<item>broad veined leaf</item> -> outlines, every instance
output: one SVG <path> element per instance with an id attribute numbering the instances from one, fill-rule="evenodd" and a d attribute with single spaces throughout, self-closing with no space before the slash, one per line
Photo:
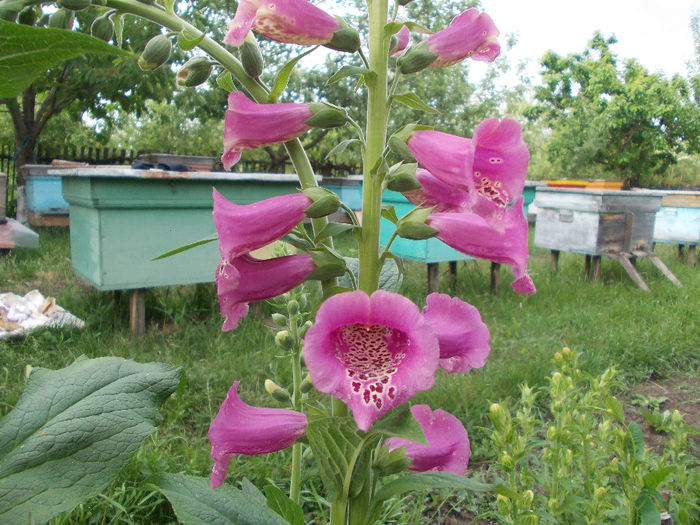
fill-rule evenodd
<path id="1" fill-rule="evenodd" d="M 407 93 L 397 94 L 392 96 L 390 100 L 394 100 L 414 109 L 426 112 L 435 113 L 439 113 L 439 111 L 426 104 L 422 99 L 415 94 L 410 92 L 405 92 Z"/>
<path id="2" fill-rule="evenodd" d="M 383 290 L 392 291 L 396 291 L 402 282 L 402 276 L 399 268 L 396 262 L 393 258 L 387 258 L 380 271 L 378 283 L 378 288 Z M 356 281 L 359 280 L 359 260 L 356 258 L 344 257 L 347 269 L 352 272 L 355 277 Z M 339 286 L 347 288 L 352 288 L 352 282 L 348 276 L 344 275 L 338 279 Z"/>
<path id="3" fill-rule="evenodd" d="M 326 84 L 330 84 L 338 81 L 349 76 L 355 76 L 360 75 L 364 78 L 376 78 L 376 73 L 369 69 L 357 66 L 346 65 L 337 70 L 332 76 L 327 79 Z"/>
<path id="4" fill-rule="evenodd" d="M 328 153 L 325 158 L 328 159 L 334 155 L 343 153 L 347 148 L 349 146 L 354 143 L 358 143 L 361 147 L 365 145 L 361 140 L 357 139 L 348 139 L 342 141 L 331 149 Z"/>
<path id="5" fill-rule="evenodd" d="M 165 496 L 171 503 L 179 521 L 188 525 L 289 525 L 286 521 L 256 497 L 251 497 L 248 493 L 225 484 L 214 490 L 211 489 L 207 478 L 175 474 L 161 474 L 151 481 Z"/>
<path id="6" fill-rule="evenodd" d="M 291 525 L 304 525 L 304 514 L 301 506 L 291 499 L 277 487 L 273 485 L 267 485 L 264 489 L 267 499 L 267 504 L 269 508 L 273 510 L 287 521 Z"/>
<path id="7" fill-rule="evenodd" d="M 146 438 L 153 432 L 160 418 L 157 406 L 177 388 L 180 377 L 180 369 L 161 363 L 142 364 L 116 357 L 89 359 L 83 356 L 67 367 L 59 370 L 33 369 L 25 390 L 14 409 L 0 421 L 0 523 L 43 523 L 103 490 L 113 479 Z"/>
<path id="8" fill-rule="evenodd" d="M 292 59 L 283 66 L 278 73 L 269 97 L 270 102 L 276 102 L 286 87 L 295 66 L 301 59 L 315 50 L 318 46 L 314 47 Z"/>
<path id="9" fill-rule="evenodd" d="M 391 410 L 390 412 L 374 423 L 371 430 L 382 434 L 386 437 L 397 437 L 407 439 L 424 445 L 428 444 L 423 430 L 421 426 L 411 413 L 408 403 L 404 404 Z"/>
<path id="10" fill-rule="evenodd" d="M 100 39 L 85 34 L 58 29 L 31 27 L 0 20 L 0 98 L 19 96 L 41 73 L 65 60 L 89 53 L 131 56 L 130 52 L 108 44 Z"/>

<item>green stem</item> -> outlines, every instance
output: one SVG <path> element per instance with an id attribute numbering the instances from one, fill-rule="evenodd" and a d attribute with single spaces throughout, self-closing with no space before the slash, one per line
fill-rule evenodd
<path id="1" fill-rule="evenodd" d="M 363 227 L 360 245 L 360 268 L 359 287 L 369 295 L 377 289 L 378 283 L 379 228 L 381 212 L 381 189 L 382 177 L 371 173 L 372 168 L 380 161 L 385 147 L 386 137 L 387 109 L 387 42 L 384 31 L 388 13 L 388 0 L 368 0 L 369 16 L 369 66 L 376 76 L 368 82 L 368 98 L 366 147 L 363 165 L 364 171 L 363 202 Z"/>
<path id="2" fill-rule="evenodd" d="M 343 497 L 332 501 L 331 506 L 330 521 L 330 525 L 346 525 L 347 518 L 346 517 L 347 505 L 347 501 L 346 497 Z"/>

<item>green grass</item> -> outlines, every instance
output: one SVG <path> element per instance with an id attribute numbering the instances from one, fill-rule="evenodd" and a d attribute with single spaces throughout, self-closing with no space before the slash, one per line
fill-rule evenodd
<path id="1" fill-rule="evenodd" d="M 0 256 L 0 292 L 24 293 L 36 287 L 46 296 L 54 296 L 59 304 L 87 322 L 86 329 L 39 330 L 21 339 L 0 342 L 0 417 L 11 410 L 23 389 L 25 365 L 55 368 L 66 366 L 82 353 L 90 357 L 116 355 L 140 361 L 160 361 L 184 367 L 186 386 L 163 406 L 164 420 L 157 435 L 148 441 L 109 490 L 55 523 L 164 523 L 175 519 L 160 495 L 147 490 L 141 482 L 150 472 L 165 471 L 207 476 L 211 465 L 206 431 L 233 380 L 241 380 L 241 397 L 250 404 L 272 406 L 277 405 L 262 388 L 265 378 L 287 377 L 286 364 L 277 359 L 271 329 L 265 319 L 249 315 L 234 332 L 222 333 L 214 285 L 204 285 L 155 289 L 147 291 L 147 334 L 138 340 L 131 337 L 128 326 L 128 293 L 98 292 L 76 278 L 72 271 L 67 230 L 43 228 L 39 250 L 15 250 Z M 474 465 L 487 461 L 483 427 L 488 426 L 487 410 L 489 403 L 518 395 L 518 383 L 541 385 L 550 373 L 552 355 L 566 345 L 579 352 L 582 368 L 593 375 L 613 365 L 620 369 L 627 384 L 642 380 L 690 373 L 698 377 L 700 347 L 700 267 L 691 268 L 677 260 L 675 246 L 659 245 L 656 251 L 685 286 L 677 289 L 645 259 L 636 264 L 652 292 L 638 290 L 616 261 L 603 259 L 601 281 L 590 281 L 583 277 L 583 256 L 561 253 L 558 273 L 549 271 L 549 252 L 533 248 L 529 267 L 539 293 L 523 297 L 510 290 L 510 270 L 503 266 L 499 295 L 489 293 L 489 262 L 459 262 L 456 291 L 450 290 L 446 264 L 443 269 L 440 291 L 455 294 L 478 307 L 491 332 L 491 354 L 484 368 L 463 376 L 439 372 L 434 389 L 419 394 L 414 401 L 446 409 L 462 419 L 471 436 Z M 281 453 L 264 456 L 235 458 L 230 471 L 259 483 L 270 478 L 285 486 L 289 456 Z M 425 265 L 408 263 L 402 291 L 422 307 L 427 288 Z M 453 505 L 432 504 L 430 494 L 413 498 L 414 511 L 389 522 L 418 523 L 416 513 L 427 506 L 438 517 Z M 309 513 L 319 509 L 322 490 L 311 469 L 306 472 L 305 494 Z M 271 306 L 263 305 L 263 315 L 270 315 Z M 342 239 L 339 245 L 344 250 L 350 239 Z"/>

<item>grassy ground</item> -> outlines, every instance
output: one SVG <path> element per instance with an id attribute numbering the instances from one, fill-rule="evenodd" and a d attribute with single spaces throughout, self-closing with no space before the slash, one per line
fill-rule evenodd
<path id="1" fill-rule="evenodd" d="M 0 342 L 0 417 L 10 411 L 23 389 L 25 365 L 61 368 L 83 353 L 90 357 L 116 355 L 140 361 L 162 361 L 184 367 L 187 379 L 185 390 L 164 405 L 164 421 L 157 434 L 149 441 L 105 494 L 55 522 L 59 523 L 165 523 L 174 519 L 166 502 L 139 482 L 150 472 L 161 470 L 207 476 L 211 465 L 206 430 L 233 380 L 241 379 L 241 397 L 251 404 L 274 406 L 263 387 L 263 381 L 287 365 L 276 360 L 271 330 L 263 317 L 248 316 L 236 331 L 223 334 L 213 285 L 153 289 L 147 293 L 147 334 L 135 341 L 128 331 L 128 295 L 96 291 L 76 278 L 71 269 L 67 230 L 41 228 L 40 250 L 15 250 L 0 257 L 0 291 L 22 294 L 35 288 L 87 322 L 86 329 L 39 330 L 22 339 Z M 498 296 L 489 293 L 489 265 L 486 261 L 459 263 L 456 290 L 451 291 L 445 266 L 440 291 L 455 294 L 477 306 L 491 331 L 491 355 L 484 368 L 464 376 L 439 373 L 434 389 L 418 395 L 414 401 L 449 410 L 463 420 L 471 436 L 474 467 L 489 460 L 484 437 L 489 403 L 517 396 L 519 382 L 541 385 L 550 372 L 552 355 L 566 345 L 579 352 L 583 370 L 594 374 L 614 365 L 622 371 L 627 388 L 650 378 L 685 377 L 697 380 L 700 361 L 700 267 L 691 268 L 677 260 L 675 246 L 659 245 L 656 251 L 685 286 L 677 289 L 646 260 L 638 260 L 638 269 L 652 290 L 648 294 L 637 289 L 616 261 L 603 259 L 601 281 L 591 282 L 583 276 L 583 256 L 561 254 L 558 273 L 550 272 L 548 251 L 532 249 L 530 270 L 539 292 L 533 296 L 521 296 L 510 291 L 511 272 L 504 266 Z M 284 454 L 234 459 L 231 470 L 258 483 L 268 478 L 286 484 L 288 457 Z M 426 495 L 414 499 L 413 512 L 399 516 L 395 523 L 433 523 L 452 506 L 467 504 L 457 499 L 441 505 Z M 427 290 L 425 265 L 408 263 L 402 291 L 422 306 Z M 312 471 L 307 471 L 306 494 L 309 511 L 321 508 L 320 486 L 312 481 Z M 262 314 L 269 314 L 271 307 L 264 305 Z M 426 507 L 436 514 L 423 515 Z"/>

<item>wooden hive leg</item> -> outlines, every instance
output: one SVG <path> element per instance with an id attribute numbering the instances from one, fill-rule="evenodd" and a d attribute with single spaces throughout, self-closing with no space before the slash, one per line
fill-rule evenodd
<path id="1" fill-rule="evenodd" d="M 694 267 L 696 259 L 696 245 L 689 245 L 688 248 L 688 253 L 687 262 L 689 266 Z"/>
<path id="2" fill-rule="evenodd" d="M 647 256 L 652 263 L 675 285 L 682 288 L 682 284 L 661 260 L 655 254 L 649 253 Z"/>
<path id="3" fill-rule="evenodd" d="M 616 258 L 621 264 L 627 273 L 636 285 L 641 289 L 645 291 L 649 291 L 649 287 L 648 287 L 643 279 L 636 269 L 630 262 L 628 258 L 630 256 L 627 254 L 616 254 L 611 257 Z"/>
<path id="4" fill-rule="evenodd" d="M 678 244 L 677 249 L 678 259 L 682 261 L 684 258 L 684 245 L 682 244 Z"/>
<path id="5" fill-rule="evenodd" d="M 591 255 L 586 254 L 588 255 L 585 255 L 584 270 L 584 274 L 586 278 L 590 277 L 591 267 Z"/>
<path id="6" fill-rule="evenodd" d="M 450 284 L 450 287 L 453 292 L 454 290 L 456 285 L 457 277 L 457 261 L 449 261 Z"/>
<path id="7" fill-rule="evenodd" d="M 497 295 L 500 284 L 500 269 L 501 263 L 491 262 L 490 279 L 490 289 L 493 295 Z"/>
<path id="8" fill-rule="evenodd" d="M 131 291 L 129 300 L 130 322 L 130 328 L 133 336 L 142 336 L 145 332 L 145 289 L 135 289 Z"/>
<path id="9" fill-rule="evenodd" d="M 428 293 L 433 293 L 438 291 L 439 283 L 439 263 L 428 263 L 427 266 Z"/>
<path id="10" fill-rule="evenodd" d="M 558 250 L 551 250 L 550 256 L 551 270 L 556 273 L 558 266 L 558 262 L 560 251 Z"/>
<path id="11" fill-rule="evenodd" d="M 601 256 L 593 256 L 592 259 L 592 279 L 595 280 L 599 280 L 601 277 Z"/>

